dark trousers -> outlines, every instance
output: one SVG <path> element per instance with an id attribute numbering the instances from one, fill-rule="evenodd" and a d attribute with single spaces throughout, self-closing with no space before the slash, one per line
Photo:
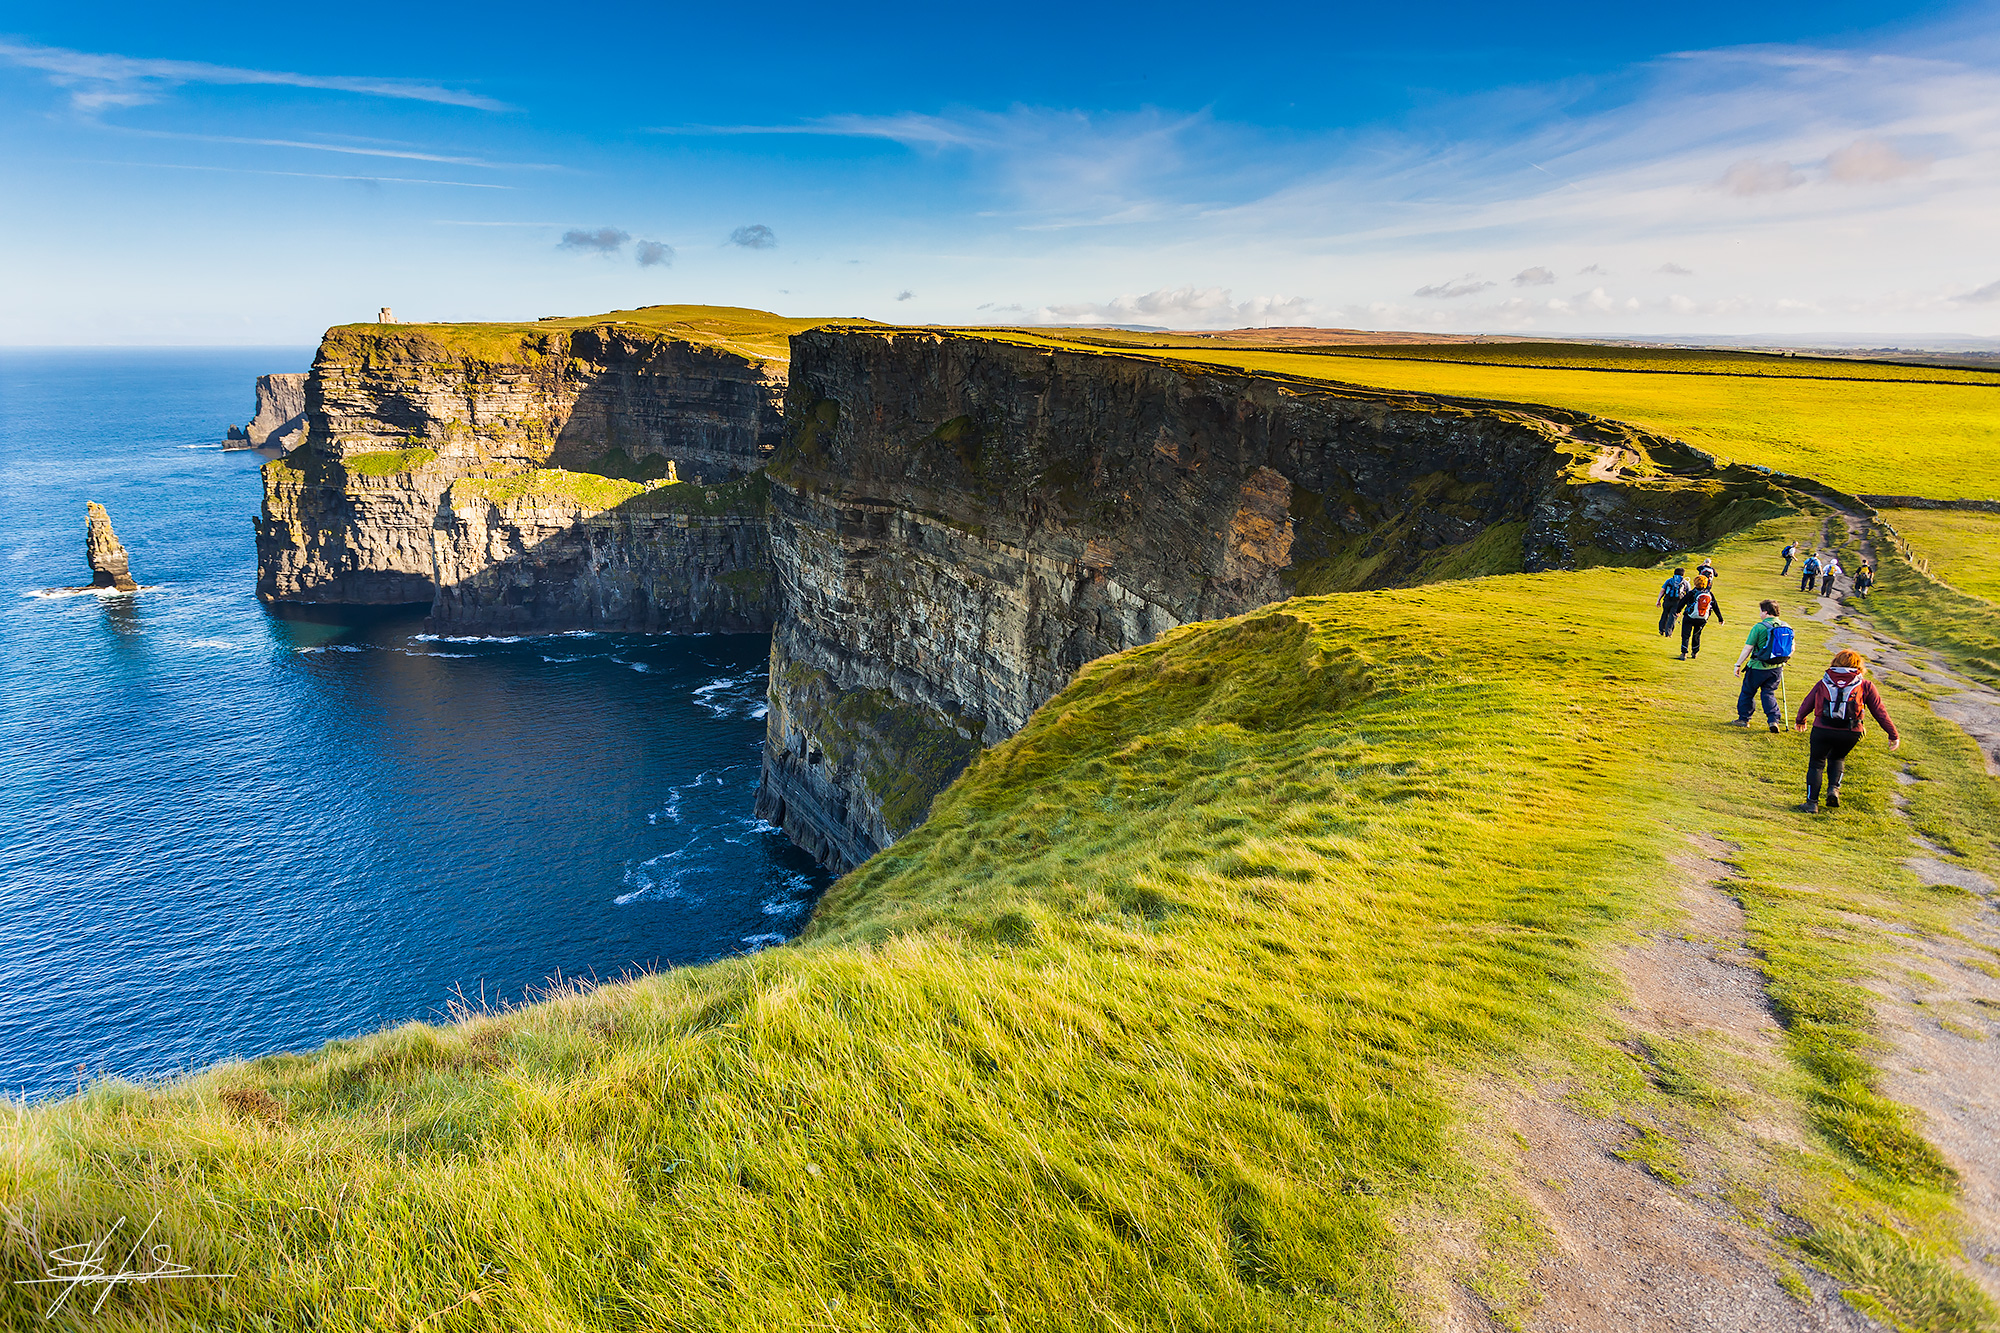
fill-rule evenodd
<path id="1" fill-rule="evenodd" d="M 1701 644 L 1702 631 L 1706 624 L 1706 620 L 1690 617 L 1682 619 L 1681 640 L 1681 652 L 1685 655 L 1698 656 Z"/>
<path id="2" fill-rule="evenodd" d="M 1676 599 L 1670 599 L 1662 604 L 1661 614 L 1659 624 L 1659 632 L 1661 636 L 1671 636 L 1673 620 L 1680 610 L 1681 602 Z"/>
<path id="3" fill-rule="evenodd" d="M 1821 596 L 1830 596 L 1833 594 L 1835 579 L 1835 575 L 1829 573 L 1824 576 Z"/>
<path id="4" fill-rule="evenodd" d="M 1784 568 L 1781 574 L 1788 574 L 1794 559 L 1793 555 L 1785 555 L 1784 559 L 1785 563 Z"/>
<path id="5" fill-rule="evenodd" d="M 1804 571 L 1800 587 L 1800 591 L 1810 591 L 1817 574 L 1817 568 Z"/>
<path id="6" fill-rule="evenodd" d="M 1777 689 L 1782 676 L 1782 668 L 1760 669 L 1746 666 L 1743 674 L 1737 709 L 1739 720 L 1747 722 L 1751 715 L 1753 697 L 1760 696 L 1763 710 L 1768 722 L 1773 725 L 1780 725 L 1780 713 L 1777 701 Z"/>
<path id="7" fill-rule="evenodd" d="M 1863 732 L 1815 726 L 1811 728 L 1807 788 L 1808 801 L 1818 802 L 1823 768 L 1829 789 L 1836 794 L 1841 789 L 1846 758 L 1859 742 Z"/>

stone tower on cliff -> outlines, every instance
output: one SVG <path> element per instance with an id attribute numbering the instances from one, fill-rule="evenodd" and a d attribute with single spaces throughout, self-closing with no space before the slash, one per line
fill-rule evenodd
<path id="1" fill-rule="evenodd" d="M 391 308 L 385 306 L 379 309 L 378 318 L 378 323 L 391 324 L 398 322 L 393 314 Z"/>

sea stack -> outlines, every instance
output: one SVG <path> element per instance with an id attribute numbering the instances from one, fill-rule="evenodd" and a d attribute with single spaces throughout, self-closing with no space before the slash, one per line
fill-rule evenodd
<path id="1" fill-rule="evenodd" d="M 89 502 L 87 508 L 87 558 L 93 574 L 92 588 L 111 588 L 121 591 L 136 591 L 139 586 L 130 574 L 128 554 L 117 538 L 106 510 L 100 503 Z"/>

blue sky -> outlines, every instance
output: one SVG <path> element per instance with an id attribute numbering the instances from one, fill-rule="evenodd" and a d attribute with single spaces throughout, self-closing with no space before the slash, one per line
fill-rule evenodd
<path id="1" fill-rule="evenodd" d="M 586 9 L 349 4 L 337 10 L 106 5 L 16 14 L 0 32 L 0 343 L 299 343 L 388 303 L 407 319 L 505 319 L 692 300 L 912 322 L 1120 322 L 1195 328 L 1304 323 L 1374 328 L 1676 334 L 2000 335 L 2000 5 L 1692 2 L 1667 7 L 1333 4 L 1287 12 L 1220 6 L 602 6 Z"/>

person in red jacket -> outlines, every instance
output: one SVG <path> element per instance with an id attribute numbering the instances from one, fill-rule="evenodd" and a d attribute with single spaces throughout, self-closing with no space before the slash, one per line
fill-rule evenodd
<path id="1" fill-rule="evenodd" d="M 1865 661 L 1859 653 L 1846 648 L 1836 653 L 1827 672 L 1802 701 L 1795 720 L 1796 730 L 1806 730 L 1808 716 L 1813 719 L 1807 775 L 1807 799 L 1800 808 L 1807 813 L 1817 812 L 1823 768 L 1827 779 L 1826 805 L 1830 809 L 1838 808 L 1846 758 L 1863 736 L 1863 709 L 1872 714 L 1890 740 L 1890 751 L 1900 748 L 1900 736 L 1885 708 L 1875 683 L 1867 678 Z"/>

